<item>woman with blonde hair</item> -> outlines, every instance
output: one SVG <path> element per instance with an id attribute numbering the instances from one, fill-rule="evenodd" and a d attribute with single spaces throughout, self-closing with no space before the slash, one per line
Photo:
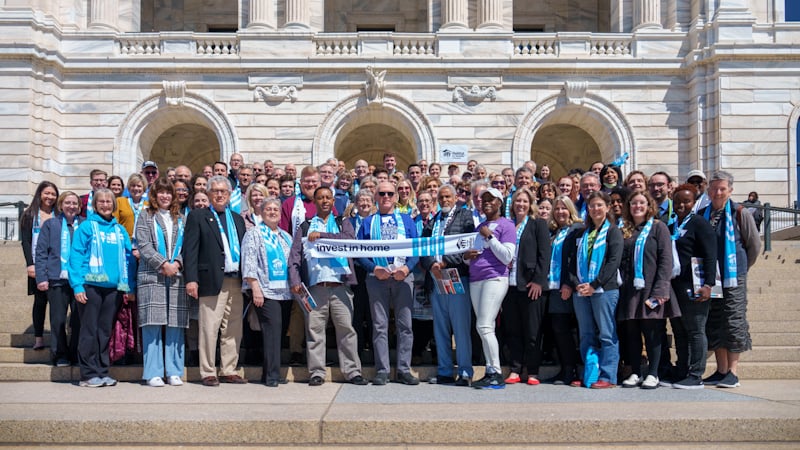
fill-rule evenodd
<path id="1" fill-rule="evenodd" d="M 401 213 L 410 214 L 416 209 L 416 197 L 411 182 L 405 179 L 398 182 L 396 186 L 398 199 L 397 200 L 395 210 Z"/>
<path id="2" fill-rule="evenodd" d="M 252 183 L 248 188 L 245 195 L 246 201 L 246 208 L 239 214 L 244 218 L 246 230 L 248 230 L 253 227 L 258 225 L 262 222 L 261 214 L 264 204 L 265 199 L 270 196 L 266 187 L 266 186 L 256 183 Z"/>

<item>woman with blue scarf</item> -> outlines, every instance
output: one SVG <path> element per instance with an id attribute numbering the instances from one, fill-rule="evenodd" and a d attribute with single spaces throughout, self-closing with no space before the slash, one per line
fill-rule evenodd
<path id="1" fill-rule="evenodd" d="M 43 224 L 35 252 L 35 265 L 37 288 L 46 294 L 50 309 L 51 351 L 53 365 L 60 367 L 68 366 L 77 361 L 77 345 L 79 333 L 79 322 L 73 293 L 68 281 L 68 272 L 71 243 L 73 234 L 81 221 L 80 212 L 80 198 L 72 191 L 62 192 L 56 203 L 57 216 Z M 72 330 L 69 342 L 67 342 L 66 327 L 67 311 L 69 307 L 71 313 L 70 326 Z"/>
<path id="2" fill-rule="evenodd" d="M 180 211 L 180 203 L 172 183 L 165 178 L 158 178 L 150 189 L 149 207 L 140 214 L 135 232 L 140 256 L 137 278 L 138 290 L 138 315 L 142 336 L 144 367 L 142 376 L 149 386 L 160 387 L 166 385 L 163 378 L 166 373 L 166 382 L 173 386 L 181 386 L 184 364 L 184 330 L 188 328 L 190 304 L 181 275 L 183 259 L 181 255 L 185 218 Z M 164 326 L 166 330 L 161 338 Z"/>
<path id="3" fill-rule="evenodd" d="M 666 225 L 657 218 L 658 207 L 647 191 L 636 191 L 628 198 L 623 209 L 623 253 L 620 270 L 623 281 L 620 291 L 619 317 L 625 324 L 627 348 L 623 349 L 624 359 L 630 363 L 633 373 L 621 383 L 624 388 L 656 389 L 660 381 L 658 375 L 662 344 L 662 335 L 665 329 L 666 319 L 681 316 L 677 302 L 670 301 L 670 282 L 673 262 L 670 233 Z M 644 338 L 648 361 L 648 371 L 644 375 L 641 369 L 641 334 Z"/>
<path id="4" fill-rule="evenodd" d="M 262 332 L 263 363 L 261 381 L 269 387 L 276 387 L 284 381 L 280 375 L 280 360 L 281 338 L 285 335 L 292 304 L 292 296 L 287 283 L 288 261 L 292 241 L 292 237 L 278 227 L 281 216 L 281 203 L 278 198 L 270 197 L 263 201 L 258 225 L 250 228 L 245 234 L 242 243 L 242 274 L 245 284 L 251 290 L 253 302 Z"/>
<path id="5" fill-rule="evenodd" d="M 102 188 L 94 192 L 92 203 L 93 211 L 74 233 L 69 261 L 69 281 L 74 292 L 81 324 L 78 348 L 78 357 L 81 377 L 80 386 L 90 387 L 114 386 L 118 382 L 109 376 L 109 339 L 114 318 L 119 307 L 123 301 L 134 301 L 136 260 L 132 253 L 131 242 L 125 230 L 112 215 L 116 207 L 116 198 L 110 189 Z"/>
<path id="6" fill-rule="evenodd" d="M 556 348 L 561 366 L 561 370 L 553 380 L 553 384 L 569 384 L 578 379 L 576 370 L 578 362 L 577 345 L 573 334 L 575 315 L 572 297 L 572 288 L 568 285 L 570 263 L 574 255 L 575 249 L 575 242 L 582 232 L 584 227 L 574 205 L 568 195 L 561 194 L 555 200 L 549 223 L 551 243 L 551 251 L 548 278 L 544 293 L 548 300 L 548 319 L 551 325 Z"/>
<path id="7" fill-rule="evenodd" d="M 615 387 L 617 382 L 617 367 L 619 360 L 619 352 L 615 316 L 619 295 L 618 271 L 623 247 L 622 233 L 616 226 L 610 212 L 610 197 L 606 194 L 600 191 L 591 193 L 586 199 L 587 211 L 586 227 L 577 240 L 577 252 L 570 269 L 570 284 L 574 289 L 574 306 L 579 327 L 581 356 L 585 359 L 590 348 L 598 355 L 599 369 L 599 379 L 588 386 L 594 389 L 602 389 Z M 580 384 L 573 382 L 573 386 Z"/>

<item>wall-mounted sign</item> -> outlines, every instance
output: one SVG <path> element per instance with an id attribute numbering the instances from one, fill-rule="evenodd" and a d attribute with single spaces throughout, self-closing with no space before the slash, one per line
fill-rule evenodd
<path id="1" fill-rule="evenodd" d="M 468 147 L 464 145 L 445 144 L 440 146 L 440 163 L 467 163 L 469 160 L 469 154 Z"/>

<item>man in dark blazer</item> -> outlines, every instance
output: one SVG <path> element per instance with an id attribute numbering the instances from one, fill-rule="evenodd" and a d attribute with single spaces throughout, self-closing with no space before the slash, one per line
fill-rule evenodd
<path id="1" fill-rule="evenodd" d="M 195 209 L 189 215 L 185 224 L 183 255 L 186 293 L 199 301 L 199 348 L 200 370 L 203 384 L 207 386 L 218 386 L 220 382 L 243 384 L 248 382 L 237 373 L 237 368 L 242 330 L 242 314 L 243 310 L 242 281 L 240 270 L 240 244 L 245 232 L 245 225 L 241 215 L 230 213 L 229 202 L 232 188 L 226 176 L 213 176 L 208 182 L 211 206 L 207 209 Z M 215 362 L 218 332 L 220 337 L 220 376 L 218 379 Z"/>
<path id="2" fill-rule="evenodd" d="M 421 257 L 420 263 L 428 274 L 425 288 L 430 291 L 434 322 L 434 337 L 436 342 L 438 363 L 437 376 L 429 382 L 436 384 L 456 384 L 462 386 L 469 386 L 473 377 L 471 333 L 471 303 L 469 289 L 469 266 L 463 261 L 463 253 L 438 257 Z M 472 210 L 456 206 L 457 195 L 452 185 L 443 185 L 438 192 L 438 201 L 441 209 L 429 222 L 422 233 L 423 237 L 450 235 L 475 232 Z M 456 268 L 464 289 L 464 293 L 441 294 L 436 291 L 433 278 L 442 278 L 442 270 Z M 451 334 L 455 337 L 456 350 L 457 373 L 454 374 L 451 346 Z"/>

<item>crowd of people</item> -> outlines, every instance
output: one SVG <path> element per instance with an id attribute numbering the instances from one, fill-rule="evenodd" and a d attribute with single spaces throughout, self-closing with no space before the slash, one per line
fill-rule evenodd
<path id="1" fill-rule="evenodd" d="M 239 370 L 242 347 L 262 363 L 261 383 L 274 388 L 287 381 L 281 376 L 281 353 L 287 339 L 291 365 L 307 364 L 310 387 L 326 383 L 328 323 L 332 323 L 339 368 L 347 381 L 356 385 L 386 385 L 394 365 L 396 382 L 416 386 L 420 381 L 411 370 L 423 349 L 434 349 L 437 369 L 429 383 L 501 390 L 506 384 L 547 382 L 600 389 L 615 387 L 653 389 L 663 385 L 681 389 L 738 386 L 738 356 L 751 348 L 747 317 L 746 274 L 761 249 L 752 192 L 746 206 L 732 201 L 734 178 L 726 172 L 691 171 L 683 184 L 666 172 L 622 174 L 621 167 L 598 162 L 555 179 L 549 167 L 529 162 L 495 172 L 476 162 L 443 166 L 422 160 L 401 171 L 393 153 L 386 153 L 377 168 L 360 159 L 350 168 L 334 158 L 317 167 L 276 166 L 271 160 L 246 164 L 240 153 L 206 167 L 195 175 L 185 164 L 162 172 L 152 160 L 126 179 L 97 169 L 90 172 L 90 191 L 82 196 L 42 181 L 22 218 L 22 239 L 33 306 L 34 350 L 46 350 L 43 339 L 45 311 L 50 304 L 51 356 L 54 366 L 79 366 L 82 387 L 115 386 L 108 368 L 122 353 L 141 351 L 144 383 L 154 387 L 183 385 L 186 364 L 198 364 L 204 386 L 248 383 Z M 472 247 L 460 253 L 407 256 L 316 257 L 304 243 L 324 239 L 392 240 L 433 238 L 476 232 Z M 549 380 L 540 379 L 540 367 L 548 360 L 558 361 L 560 372 Z M 373 354 L 375 375 L 368 381 L 362 373 L 362 359 Z M 716 355 L 716 372 L 704 379 L 708 350 Z M 667 336 L 667 319 L 673 330 L 677 359 L 671 360 Z M 475 364 L 486 364 L 483 378 L 473 380 Z M 129 317 L 120 324 L 123 309 Z"/>

